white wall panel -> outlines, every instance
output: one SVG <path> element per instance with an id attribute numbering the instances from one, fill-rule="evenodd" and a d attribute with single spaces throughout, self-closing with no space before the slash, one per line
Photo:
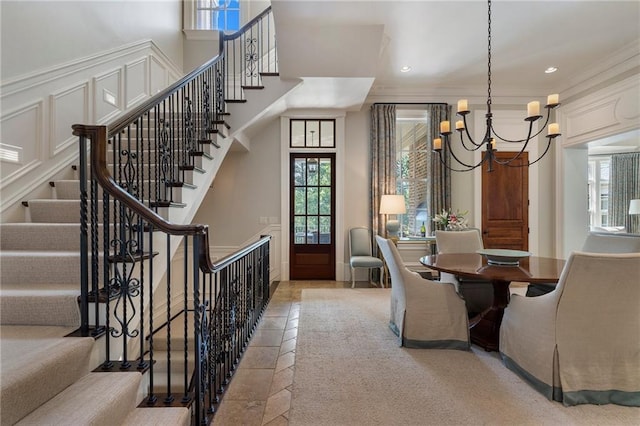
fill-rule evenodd
<path id="1" fill-rule="evenodd" d="M 145 57 L 132 62 L 127 63 L 125 66 L 125 90 L 126 108 L 129 108 L 133 106 L 146 98 L 149 94 L 148 67 L 148 59 Z"/>
<path id="2" fill-rule="evenodd" d="M 123 109 L 123 99 L 122 101 L 123 85 L 122 68 L 118 68 L 96 76 L 93 80 L 94 122 L 101 124 L 105 123 L 119 114 Z"/>
<path id="3" fill-rule="evenodd" d="M 62 91 L 54 93 L 50 96 L 50 134 L 52 138 L 50 140 L 50 154 L 52 157 L 71 145 L 76 142 L 77 138 L 72 135 L 72 124 L 89 123 L 89 84 L 87 80 Z"/>
<path id="4" fill-rule="evenodd" d="M 3 148 L 17 153 L 17 161 L 1 161 L 0 176 L 0 188 L 13 181 L 27 171 L 37 166 L 42 161 L 42 151 L 43 143 L 42 139 L 43 101 L 40 99 L 33 103 L 20 108 L 5 115 L 0 120 L 0 144 Z"/>

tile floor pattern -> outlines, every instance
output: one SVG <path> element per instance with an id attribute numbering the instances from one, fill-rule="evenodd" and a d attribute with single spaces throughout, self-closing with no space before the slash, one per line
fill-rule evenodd
<path id="1" fill-rule="evenodd" d="M 279 283 L 238 367 L 213 421 L 213 426 L 234 426 L 238 425 L 249 426 L 288 426 L 288 415 L 291 403 L 291 392 L 295 362 L 295 354 L 301 295 L 302 290 L 308 288 L 351 288 L 351 282 L 325 281 L 286 281 Z M 356 287 L 370 287 L 368 282 L 357 282 Z"/>
<path id="2" fill-rule="evenodd" d="M 292 394 L 291 394 L 295 364 L 295 352 L 302 290 L 309 288 L 351 288 L 351 282 L 325 281 L 284 281 L 279 284 L 267 308 L 233 377 L 213 422 L 213 426 L 287 426 Z M 515 288 L 512 292 L 524 293 L 527 285 L 523 283 Z M 369 287 L 369 282 L 357 282 L 356 287 Z"/>

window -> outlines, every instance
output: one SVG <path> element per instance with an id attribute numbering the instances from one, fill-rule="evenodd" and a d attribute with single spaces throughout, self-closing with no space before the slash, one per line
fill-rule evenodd
<path id="1" fill-rule="evenodd" d="M 196 0 L 196 29 L 212 30 L 235 31 L 240 30 L 240 7 L 239 0 Z"/>
<path id="2" fill-rule="evenodd" d="M 396 125 L 396 153 L 397 173 L 396 178 L 397 194 L 404 194 L 407 213 L 398 217 L 400 224 L 400 237 L 424 236 L 430 229 L 429 213 L 427 207 L 427 164 L 429 144 L 427 142 L 427 122 L 424 111 L 403 111 L 398 113 Z"/>
<path id="3" fill-rule="evenodd" d="M 321 120 L 323 119 L 290 119 L 290 146 L 293 148 L 335 148 L 335 120 L 331 119 Z"/>
<path id="4" fill-rule="evenodd" d="M 610 157 L 595 157 L 589 157 L 588 164 L 588 201 L 589 223 L 589 227 L 605 227 L 609 226 L 609 199 Z"/>

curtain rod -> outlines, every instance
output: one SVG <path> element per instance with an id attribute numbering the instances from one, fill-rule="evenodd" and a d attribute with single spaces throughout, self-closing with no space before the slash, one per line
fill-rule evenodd
<path id="1" fill-rule="evenodd" d="M 640 152 L 640 151 L 630 151 L 628 152 L 614 152 L 610 153 L 592 154 L 588 154 L 588 157 L 608 157 L 619 154 L 639 154 Z"/>

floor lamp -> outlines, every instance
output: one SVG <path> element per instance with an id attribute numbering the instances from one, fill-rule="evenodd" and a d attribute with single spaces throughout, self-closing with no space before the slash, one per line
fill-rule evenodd
<path id="1" fill-rule="evenodd" d="M 381 195 L 379 214 L 387 214 L 386 230 L 387 238 L 397 243 L 400 226 L 399 220 L 395 219 L 391 219 L 387 216 L 392 215 L 405 214 L 406 212 L 405 200 L 403 195 Z"/>

